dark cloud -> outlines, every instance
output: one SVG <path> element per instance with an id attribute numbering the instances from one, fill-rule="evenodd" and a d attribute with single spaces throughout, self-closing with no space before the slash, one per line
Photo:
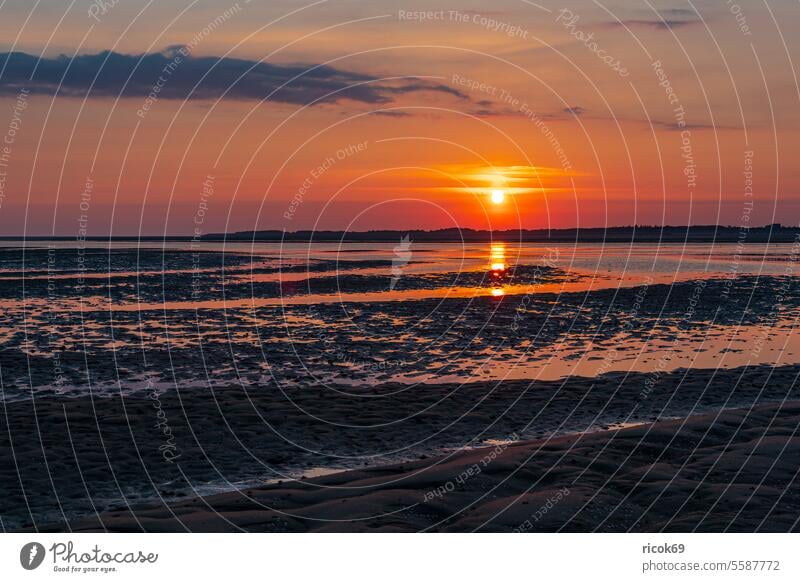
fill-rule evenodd
<path id="1" fill-rule="evenodd" d="M 676 17 L 685 18 L 696 18 L 698 13 L 694 10 L 686 8 L 667 8 L 659 10 L 659 13 L 663 15 L 666 14 Z"/>
<path id="2" fill-rule="evenodd" d="M 510 114 L 507 111 L 490 109 L 479 109 L 467 112 L 468 115 L 470 115 L 481 118 L 490 117 L 506 116 Z"/>
<path id="3" fill-rule="evenodd" d="M 388 93 L 401 94 L 423 91 L 433 91 L 448 94 L 465 100 L 469 98 L 463 93 L 447 85 L 435 84 L 417 81 L 418 82 L 408 82 L 402 85 L 390 87 L 385 86 L 380 89 Z"/>
<path id="4" fill-rule="evenodd" d="M 610 26 L 625 26 L 630 28 L 645 27 L 660 30 L 674 29 L 699 23 L 701 20 L 691 19 L 667 19 L 657 20 L 635 19 L 631 19 L 618 22 L 610 23 Z"/>
<path id="5" fill-rule="evenodd" d="M 570 114 L 575 116 L 579 116 L 583 115 L 586 111 L 586 109 L 582 107 L 578 106 L 570 106 L 561 110 L 565 113 Z"/>
<path id="6" fill-rule="evenodd" d="M 194 57 L 180 46 L 172 46 L 159 53 L 139 55 L 128 55 L 108 51 L 72 57 L 41 58 L 20 52 L 0 53 L 0 94 L 17 93 L 22 86 L 38 93 L 83 97 L 147 97 L 158 87 L 158 99 L 216 99 L 224 94 L 230 99 L 260 100 L 268 97 L 273 101 L 296 104 L 307 104 L 313 102 L 334 102 L 347 99 L 370 104 L 392 103 L 394 95 L 430 91 L 466 98 L 463 94 L 453 88 L 414 78 L 403 81 L 380 82 L 370 76 L 323 65 L 280 65 L 238 58 Z"/>
<path id="7" fill-rule="evenodd" d="M 483 100 L 476 103 L 480 108 L 472 110 L 466 112 L 467 114 L 482 118 L 493 117 L 512 117 L 529 118 L 529 115 L 523 112 L 519 109 L 514 109 L 501 105 L 489 100 Z M 572 120 L 576 116 L 581 116 L 585 114 L 587 110 L 579 106 L 570 106 L 557 111 L 549 112 L 541 111 L 536 113 L 536 118 L 546 121 L 559 121 Z"/>
<path id="8" fill-rule="evenodd" d="M 687 130 L 691 131 L 712 130 L 720 131 L 725 130 L 741 130 L 742 128 L 737 126 L 703 123 L 689 123 L 679 124 L 675 122 L 669 122 L 654 120 L 650 120 L 651 124 L 669 131 L 683 131 Z"/>

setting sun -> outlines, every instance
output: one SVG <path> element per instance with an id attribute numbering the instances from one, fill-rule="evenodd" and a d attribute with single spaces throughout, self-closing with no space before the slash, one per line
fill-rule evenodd
<path id="1" fill-rule="evenodd" d="M 505 192 L 502 190 L 493 190 L 491 193 L 491 200 L 493 203 L 498 205 L 503 203 L 505 200 Z"/>

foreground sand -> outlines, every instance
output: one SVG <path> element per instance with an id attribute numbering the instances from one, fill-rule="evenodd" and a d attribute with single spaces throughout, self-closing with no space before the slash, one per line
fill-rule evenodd
<path id="1" fill-rule="evenodd" d="M 797 531 L 800 512 L 800 485 L 797 478 L 800 465 L 800 401 L 739 409 L 623 429 L 494 446 L 401 464 L 343 472 L 331 475 L 165 504 L 148 505 L 72 522 L 75 531 L 381 531 Z"/>
<path id="2" fill-rule="evenodd" d="M 560 435 L 602 431 L 623 422 L 650 422 L 707 413 L 725 408 L 744 408 L 800 399 L 799 366 L 772 368 L 765 366 L 726 370 L 682 370 L 658 376 L 612 373 L 593 378 L 572 377 L 558 382 L 534 381 L 478 382 L 460 385 L 381 386 L 345 394 L 315 384 L 289 391 L 264 387 L 249 389 L 234 386 L 214 390 L 195 388 L 113 397 L 84 396 L 74 397 L 44 396 L 0 404 L 0 520 L 3 530 L 47 527 L 64 531 L 77 519 L 102 513 L 111 514 L 155 501 L 170 504 L 205 495 L 299 477 L 316 468 L 366 471 L 366 467 L 423 461 L 454 451 L 502 440 L 538 440 Z M 555 461 L 538 453 L 530 462 L 531 473 L 513 477 L 536 485 L 534 491 L 565 486 L 564 471 L 585 462 L 576 450 L 539 482 L 529 479 Z M 436 497 L 398 518 L 410 530 L 439 520 L 458 510 L 452 491 L 445 500 Z M 418 503 L 426 490 L 447 485 L 446 472 L 424 474 L 394 486 L 413 490 L 408 503 Z M 467 483 L 464 488 L 485 487 L 484 478 L 503 475 L 506 457 L 516 451 L 516 446 Z M 582 487 L 597 488 L 595 482 L 584 479 L 601 466 L 597 462 L 575 484 L 569 499 L 574 504 Z M 326 523 L 296 524 L 287 517 L 287 524 L 274 527 L 306 528 L 323 527 Z M 510 482 L 492 496 L 518 490 L 521 485 Z M 290 507 L 292 498 L 279 497 L 275 508 Z M 360 473 L 370 478 L 384 475 L 382 468 Z M 418 522 L 410 517 L 415 511 L 431 515 Z M 640 463 L 649 458 L 639 449 L 633 462 Z M 600 456 L 611 468 L 620 461 Z M 298 484 L 296 492 L 306 499 L 305 486 Z M 620 519 L 618 515 L 601 527 L 612 527 Z M 393 503 L 388 512 L 406 505 Z M 371 494 L 381 489 L 358 489 Z M 596 511 L 599 526 L 604 513 Z"/>

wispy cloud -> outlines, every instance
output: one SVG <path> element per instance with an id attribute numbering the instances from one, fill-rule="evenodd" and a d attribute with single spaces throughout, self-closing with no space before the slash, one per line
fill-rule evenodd
<path id="1" fill-rule="evenodd" d="M 586 113 L 587 110 L 583 107 L 579 106 L 571 106 L 562 109 L 562 112 L 576 116 L 576 117 L 581 116 Z"/>
<path id="2" fill-rule="evenodd" d="M 163 52 L 139 55 L 122 54 L 108 51 L 71 57 L 41 58 L 20 52 L 0 53 L 0 94 L 15 94 L 22 86 L 38 93 L 80 97 L 146 97 L 157 90 L 158 99 L 216 99 L 224 96 L 232 99 L 259 100 L 268 98 L 272 101 L 295 104 L 337 102 L 346 99 L 369 104 L 391 103 L 397 95 L 421 92 L 433 92 L 466 99 L 465 95 L 449 86 L 417 78 L 382 81 L 365 74 L 317 64 L 286 65 L 236 58 L 182 56 L 181 47 L 169 47 Z"/>
<path id="3" fill-rule="evenodd" d="M 717 131 L 732 130 L 741 131 L 743 128 L 739 126 L 707 123 L 691 123 L 679 124 L 675 122 L 669 122 L 657 120 L 650 120 L 650 123 L 654 126 L 671 131 L 683 131 L 688 130 L 692 131 L 713 130 Z"/>
<path id="4" fill-rule="evenodd" d="M 477 117 L 515 117 L 526 118 L 529 116 L 519 109 L 509 108 L 491 101 L 481 101 L 476 104 L 482 107 L 468 112 L 468 113 Z M 588 110 L 580 106 L 569 106 L 556 111 L 536 111 L 536 118 L 546 121 L 567 121 L 572 120 L 576 117 L 584 116 Z"/>
<path id="5" fill-rule="evenodd" d="M 446 186 L 438 189 L 453 192 L 460 192 L 474 194 L 484 194 L 494 189 L 501 189 L 507 194 L 512 195 L 557 190 L 565 177 L 579 175 L 573 171 L 567 171 L 562 168 L 557 168 L 541 166 L 519 165 L 484 166 L 476 165 L 449 165 L 440 167 L 442 172 L 461 182 L 464 186 Z"/>
<path id="6" fill-rule="evenodd" d="M 669 19 L 665 18 L 660 20 L 640 19 L 631 19 L 608 23 L 608 26 L 613 27 L 644 28 L 648 28 L 658 30 L 664 30 L 675 29 L 696 24 L 702 21 L 695 19 Z"/>
<path id="7" fill-rule="evenodd" d="M 644 26 L 661 30 L 666 30 L 674 28 L 680 28 L 684 26 L 688 26 L 691 24 L 696 24 L 699 20 L 665 20 L 624 20 L 620 23 L 630 28 L 634 28 L 638 26 Z"/>
<path id="8" fill-rule="evenodd" d="M 396 118 L 404 118 L 412 116 L 410 112 L 399 110 L 376 110 L 369 113 L 372 115 L 385 117 Z"/>

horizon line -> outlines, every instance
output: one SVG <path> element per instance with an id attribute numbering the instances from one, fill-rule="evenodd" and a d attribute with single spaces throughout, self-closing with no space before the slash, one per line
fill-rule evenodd
<path id="1" fill-rule="evenodd" d="M 551 235 L 561 233 L 596 233 L 614 231 L 617 235 L 621 231 L 633 234 L 637 231 L 658 232 L 672 230 L 737 231 L 743 233 L 754 231 L 800 231 L 800 225 L 784 225 L 780 223 L 771 223 L 758 226 L 740 225 L 705 224 L 676 225 L 672 224 L 658 225 L 632 225 L 544 228 L 528 228 L 495 230 L 453 227 L 434 229 L 415 228 L 403 229 L 394 228 L 388 229 L 353 230 L 329 229 L 300 229 L 292 231 L 276 229 L 241 230 L 226 232 L 210 232 L 202 235 L 180 234 L 106 234 L 81 236 L 72 234 L 32 234 L 0 235 L 0 241 L 49 240 L 101 241 L 108 240 L 185 240 L 201 242 L 216 241 L 234 237 L 239 238 L 249 236 L 255 237 L 268 235 L 294 238 L 298 236 L 311 237 L 316 233 L 328 236 L 339 235 L 344 238 L 348 236 L 367 236 L 371 234 L 395 234 L 416 233 L 430 235 L 445 233 L 464 233 L 494 236 L 503 235 L 533 233 L 540 235 Z"/>

